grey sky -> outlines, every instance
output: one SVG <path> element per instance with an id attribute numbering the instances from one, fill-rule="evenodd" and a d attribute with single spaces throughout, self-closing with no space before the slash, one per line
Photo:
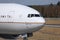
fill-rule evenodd
<path id="1" fill-rule="evenodd" d="M 17 3 L 27 5 L 44 5 L 52 3 L 55 4 L 59 1 L 60 1 L 60 0 L 0 0 L 0 3 Z"/>

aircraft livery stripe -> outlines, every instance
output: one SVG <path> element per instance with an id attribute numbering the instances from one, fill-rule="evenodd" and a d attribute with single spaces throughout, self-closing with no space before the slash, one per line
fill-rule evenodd
<path id="1" fill-rule="evenodd" d="M 43 22 L 0 22 L 1 23 L 13 23 L 24 24 L 43 24 Z"/>

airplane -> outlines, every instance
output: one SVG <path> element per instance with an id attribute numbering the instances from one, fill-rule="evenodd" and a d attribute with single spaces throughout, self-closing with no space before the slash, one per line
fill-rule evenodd
<path id="1" fill-rule="evenodd" d="M 39 12 L 36 10 L 30 7 L 24 5 L 13 3 L 0 3 L 0 36 L 6 39 L 14 39 L 18 37 L 20 36 L 18 35 L 21 35 L 23 39 L 24 40 L 29 40 L 26 38 L 31 37 L 33 36 L 33 32 L 40 30 L 42 27 L 43 29 L 43 27 L 45 24 L 45 19 L 41 16 L 40 12 Z"/>

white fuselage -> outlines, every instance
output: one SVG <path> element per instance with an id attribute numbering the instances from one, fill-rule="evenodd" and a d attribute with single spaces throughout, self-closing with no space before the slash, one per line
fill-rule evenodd
<path id="1" fill-rule="evenodd" d="M 34 9 L 31 8 L 23 5 L 17 4 L 12 4 L 14 3 L 10 4 L 12 3 L 6 4 L 7 3 L 3 4 L 0 4 L 0 33 L 13 34 L 19 34 L 26 33 L 33 32 L 38 30 L 44 25 L 45 21 L 43 17 L 42 18 L 40 14 L 40 16 L 36 15 L 39 17 L 32 16 L 34 17 L 28 17 L 29 14 L 33 14 L 33 15 L 38 14 L 40 13 Z M 31 16 L 32 15 L 30 15 L 30 16 Z"/>

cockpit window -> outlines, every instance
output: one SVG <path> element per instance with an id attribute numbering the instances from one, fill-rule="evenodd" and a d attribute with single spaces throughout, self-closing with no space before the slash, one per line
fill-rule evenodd
<path id="1" fill-rule="evenodd" d="M 40 15 L 39 14 L 35 14 L 35 17 L 40 17 Z"/>
<path id="2" fill-rule="evenodd" d="M 31 17 L 34 17 L 34 14 L 31 14 Z"/>
<path id="3" fill-rule="evenodd" d="M 28 14 L 28 17 L 40 17 L 40 14 Z"/>
<path id="4" fill-rule="evenodd" d="M 28 14 L 28 18 L 29 17 L 32 15 Z"/>

